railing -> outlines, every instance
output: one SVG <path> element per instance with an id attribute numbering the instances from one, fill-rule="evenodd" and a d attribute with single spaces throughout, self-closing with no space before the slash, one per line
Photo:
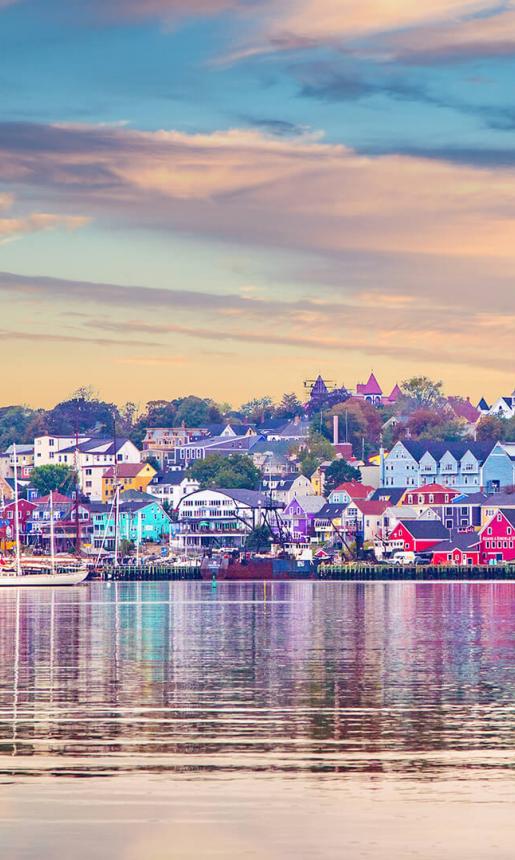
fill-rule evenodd
<path id="1" fill-rule="evenodd" d="M 328 564 L 319 564 L 316 578 L 323 580 L 342 581 L 463 581 L 476 580 L 480 581 L 491 580 L 515 581 L 515 565 L 479 566 L 397 565 L 370 565 L 357 563 L 348 565 Z"/>

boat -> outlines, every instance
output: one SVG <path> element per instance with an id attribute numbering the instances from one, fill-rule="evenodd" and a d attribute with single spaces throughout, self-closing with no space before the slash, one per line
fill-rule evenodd
<path id="1" fill-rule="evenodd" d="M 50 529 L 51 545 L 49 558 L 27 556 L 23 558 L 21 551 L 19 527 L 18 504 L 19 499 L 16 445 L 14 445 L 14 481 L 15 503 L 15 558 L 0 559 L 0 587 L 33 586 L 68 586 L 80 584 L 88 577 L 88 570 L 85 564 L 80 560 L 74 557 L 55 554 L 53 498 L 53 491 L 50 492 Z"/>
<path id="2" fill-rule="evenodd" d="M 201 579 L 212 581 L 253 581 L 260 581 L 300 579 L 308 579 L 314 577 L 314 566 L 310 560 L 287 557 L 256 556 L 246 555 L 241 556 L 225 555 L 221 557 L 203 557 L 201 565 Z"/>

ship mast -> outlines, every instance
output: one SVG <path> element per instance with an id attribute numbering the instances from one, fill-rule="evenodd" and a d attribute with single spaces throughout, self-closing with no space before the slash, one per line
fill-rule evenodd
<path id="1" fill-rule="evenodd" d="M 15 547 L 16 561 L 15 565 L 16 575 L 21 575 L 21 559 L 20 536 L 19 511 L 19 499 L 18 476 L 18 471 L 17 450 L 15 442 L 13 446 L 14 468 L 14 482 L 15 504 Z"/>

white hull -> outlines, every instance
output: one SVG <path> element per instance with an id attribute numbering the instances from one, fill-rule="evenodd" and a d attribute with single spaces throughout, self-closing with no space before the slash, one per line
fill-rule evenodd
<path id="1" fill-rule="evenodd" d="M 79 570 L 74 572 L 54 573 L 31 573 L 16 575 L 4 573 L 0 575 L 0 587 L 39 586 L 65 586 L 76 585 L 82 582 L 87 578 L 88 570 Z"/>

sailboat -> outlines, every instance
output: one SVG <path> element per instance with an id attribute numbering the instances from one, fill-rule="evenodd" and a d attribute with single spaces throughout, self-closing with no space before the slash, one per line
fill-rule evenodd
<path id="1" fill-rule="evenodd" d="M 84 581 L 88 575 L 87 567 L 80 561 L 72 557 L 56 556 L 55 551 L 54 517 L 53 502 L 53 491 L 50 492 L 50 558 L 22 557 L 20 539 L 18 474 L 16 444 L 13 448 L 14 461 L 15 525 L 15 558 L 7 560 L 0 559 L 0 587 L 9 586 L 54 586 L 75 585 Z"/>

